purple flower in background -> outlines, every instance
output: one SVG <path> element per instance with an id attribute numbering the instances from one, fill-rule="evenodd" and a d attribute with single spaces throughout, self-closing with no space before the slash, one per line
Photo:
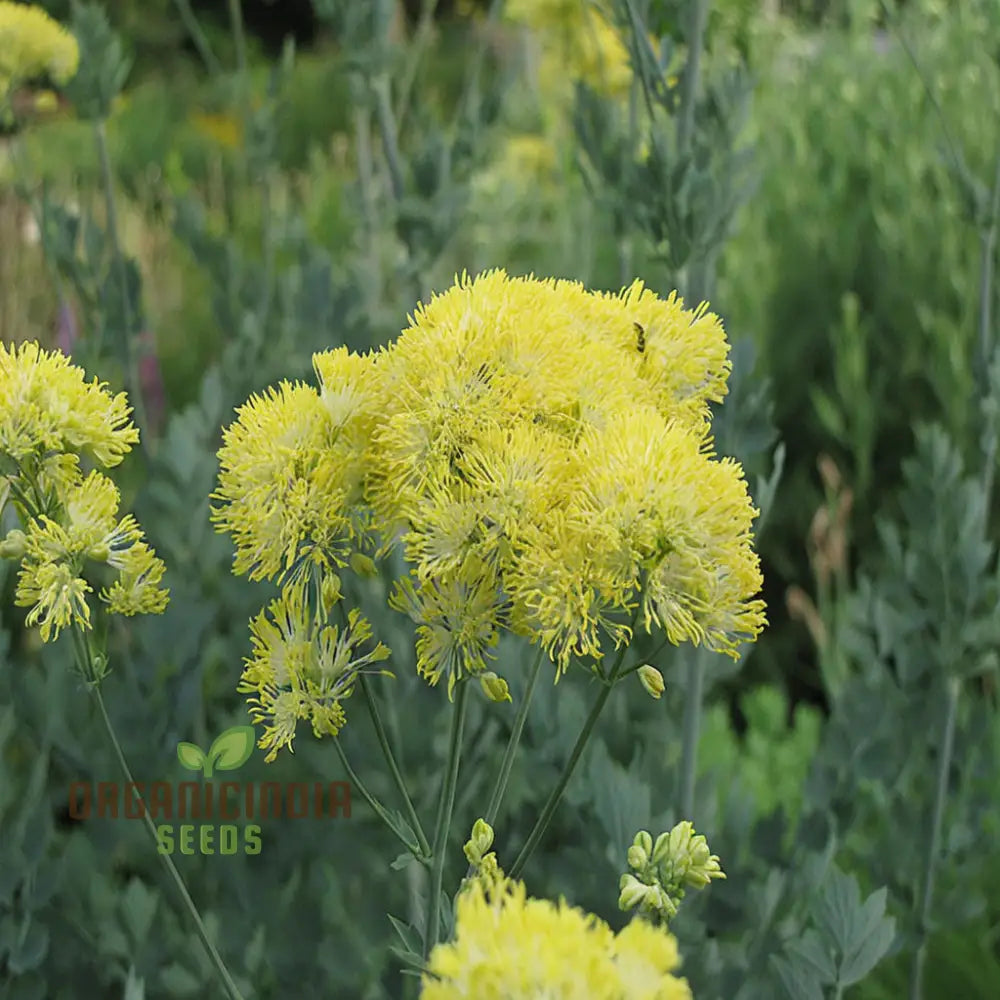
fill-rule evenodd
<path id="1" fill-rule="evenodd" d="M 63 354 L 70 356 L 74 345 L 79 338 L 79 326 L 75 310 L 72 304 L 61 297 L 56 320 L 55 342 L 57 347 Z"/>
<path id="2" fill-rule="evenodd" d="M 147 330 L 139 334 L 136 340 L 138 355 L 137 365 L 140 390 L 142 394 L 150 433 L 157 437 L 161 429 L 166 407 L 166 400 L 161 368 L 156 348 L 155 338 L 151 332 Z"/>

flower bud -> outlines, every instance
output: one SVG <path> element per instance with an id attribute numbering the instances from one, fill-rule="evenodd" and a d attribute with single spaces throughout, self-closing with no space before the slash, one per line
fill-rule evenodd
<path id="1" fill-rule="evenodd" d="M 653 666 L 647 664 L 642 666 L 638 670 L 638 675 L 642 685 L 650 696 L 655 699 L 659 699 L 665 690 L 665 684 L 661 672 Z"/>
<path id="2" fill-rule="evenodd" d="M 491 701 L 496 702 L 512 701 L 507 682 L 498 676 L 495 672 L 488 671 L 479 675 L 480 683 L 485 694 Z"/>
<path id="3" fill-rule="evenodd" d="M 20 559 L 24 556 L 26 549 L 26 537 L 23 531 L 16 529 L 12 529 L 0 543 L 0 558 L 16 560 Z"/>
<path id="4" fill-rule="evenodd" d="M 624 873 L 620 880 L 620 893 L 618 905 L 620 910 L 628 911 L 644 903 L 651 888 L 640 881 L 633 875 Z"/>
<path id="5" fill-rule="evenodd" d="M 351 569 L 360 576 L 367 578 L 373 578 L 378 576 L 378 569 L 374 561 L 368 556 L 362 553 L 356 552 L 350 556 L 349 562 Z"/>
<path id="6" fill-rule="evenodd" d="M 641 848 L 647 860 L 653 849 L 653 841 L 651 836 L 648 831 L 643 830 L 637 833 L 633 841 L 633 846 Z"/>
<path id="7" fill-rule="evenodd" d="M 471 864 L 478 864 L 492 845 L 494 837 L 494 832 L 492 828 L 484 819 L 480 818 L 475 823 L 472 829 L 471 838 L 464 846 L 464 853 Z"/>
<path id="8" fill-rule="evenodd" d="M 110 548 L 106 542 L 101 542 L 89 548 L 86 553 L 88 558 L 96 562 L 103 563 L 107 562 L 111 556 Z"/>
<path id="9" fill-rule="evenodd" d="M 337 574 L 330 573 L 323 576 L 321 587 L 321 594 L 322 608 L 324 615 L 329 615 L 332 609 L 342 597 L 341 580 Z"/>
<path id="10" fill-rule="evenodd" d="M 629 867 L 636 870 L 644 868 L 648 863 L 649 857 L 642 847 L 634 845 L 627 850 L 627 859 Z"/>

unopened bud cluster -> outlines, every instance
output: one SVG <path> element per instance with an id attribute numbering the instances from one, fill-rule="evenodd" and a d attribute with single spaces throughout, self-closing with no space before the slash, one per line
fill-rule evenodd
<path id="1" fill-rule="evenodd" d="M 700 889 L 710 884 L 712 879 L 726 877 L 721 869 L 718 856 L 712 855 L 704 836 L 696 834 L 690 821 L 682 821 L 654 841 L 648 831 L 639 831 L 628 851 L 627 858 L 631 872 L 621 875 L 619 908 L 626 911 L 638 908 L 640 913 L 668 923 L 675 915 L 688 887 Z"/>
<path id="2" fill-rule="evenodd" d="M 505 880 L 505 876 L 498 863 L 495 852 L 490 851 L 494 838 L 494 829 L 482 817 L 474 823 L 470 840 L 463 846 L 464 853 L 475 873 L 465 882 L 480 882 L 486 889 Z"/>

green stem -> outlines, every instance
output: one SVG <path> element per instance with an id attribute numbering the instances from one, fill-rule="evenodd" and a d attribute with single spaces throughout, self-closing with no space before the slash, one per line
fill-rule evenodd
<path id="1" fill-rule="evenodd" d="M 237 68 L 241 81 L 241 87 L 246 88 L 246 74 L 248 65 L 246 39 L 244 27 L 241 0 L 228 0 L 228 9 L 231 29 L 233 36 L 236 53 Z M 246 99 L 245 89 L 242 97 Z"/>
<path id="2" fill-rule="evenodd" d="M 221 66 L 190 5 L 189 0 L 174 0 L 182 21 L 209 72 L 217 76 L 221 71 Z"/>
<path id="3" fill-rule="evenodd" d="M 689 656 L 686 671 L 686 685 L 682 745 L 680 788 L 680 816 L 689 820 L 693 818 L 697 755 L 704 690 L 704 656 L 702 650 L 693 650 Z"/>
<path id="4" fill-rule="evenodd" d="M 512 730 L 501 765 L 500 771 L 489 804 L 485 821 L 492 826 L 495 821 L 506 790 L 516 753 L 526 721 L 534 691 L 545 654 L 544 647 L 540 647 L 529 675 L 527 686 L 516 714 Z"/>
<path id="5" fill-rule="evenodd" d="M 376 700 L 369 679 L 362 673 L 361 685 L 375 729 L 377 738 L 395 784 L 403 799 L 408 819 L 418 840 L 421 853 L 426 857 L 431 857 L 432 852 L 413 804 L 400 769 L 394 755 L 381 719 Z"/>
<path id="6" fill-rule="evenodd" d="M 352 783 L 361 793 L 363 797 L 375 813 L 385 824 L 408 850 L 424 864 L 428 860 L 422 854 L 419 846 L 408 841 L 398 828 L 387 811 L 370 791 L 350 764 L 338 737 L 333 737 L 334 745 L 345 769 Z"/>
<path id="7" fill-rule="evenodd" d="M 544 834 L 581 757 L 610 694 L 619 677 L 622 664 L 628 647 L 625 643 L 606 681 L 602 681 L 602 688 L 584 724 L 571 753 L 528 838 L 509 873 L 509 877 L 513 879 L 518 877 Z"/>
<path id="8" fill-rule="evenodd" d="M 405 193 L 405 187 L 398 143 L 398 133 L 391 102 L 389 77 L 383 73 L 371 82 L 375 101 L 375 110 L 388 170 L 393 197 L 397 204 L 401 202 Z"/>
<path id="9" fill-rule="evenodd" d="M 114 267 L 118 281 L 122 312 L 121 320 L 124 325 L 121 335 L 122 360 L 125 370 L 125 379 L 134 412 L 135 421 L 139 428 L 142 442 L 149 447 L 145 434 L 148 425 L 132 337 L 136 334 L 130 299 L 126 263 L 118 235 L 118 219 L 113 177 L 108 146 L 105 120 L 101 119 L 94 123 L 95 135 L 105 200 L 107 232 L 111 247 Z"/>
<path id="10" fill-rule="evenodd" d="M 694 128 L 694 118 L 701 53 L 710 0 L 689 0 L 688 8 L 689 20 L 686 40 L 688 50 L 681 81 L 681 105 L 678 126 L 678 152 L 682 156 L 689 152 Z"/>
<path id="11" fill-rule="evenodd" d="M 397 124 L 401 131 L 409 108 L 410 99 L 421 61 L 427 48 L 433 29 L 433 21 L 439 0 L 423 0 L 418 25 L 412 42 L 409 47 L 409 57 L 400 83 L 397 104 Z"/>
<path id="12" fill-rule="evenodd" d="M 231 976 L 220 954 L 212 941 L 182 877 L 169 855 L 157 852 L 158 856 L 172 879 L 182 899 L 210 961 L 223 985 L 230 1000 L 243 1000 L 242 995 Z M 99 685 L 93 683 L 90 688 L 125 780 L 135 790 L 136 785 L 102 698 Z M 157 831 L 141 796 L 136 792 L 142 811 L 144 823 L 154 843 L 158 844 Z M 89 662 L 83 666 L 86 676 L 90 676 L 91 667 Z"/>
<path id="13" fill-rule="evenodd" d="M 462 744 L 462 739 L 468 692 L 468 683 L 464 680 L 458 683 L 454 703 L 445 778 L 442 786 L 434 837 L 432 874 L 431 879 L 429 910 L 424 939 L 424 958 L 428 957 L 440 938 L 440 916 L 444 866 L 457 786 Z"/>
<path id="14" fill-rule="evenodd" d="M 938 765 L 937 782 L 928 847 L 926 856 L 919 914 L 919 943 L 913 961 L 909 995 L 911 1000 L 923 1000 L 923 972 L 929 935 L 929 925 L 933 902 L 934 884 L 940 844 L 941 830 L 948 789 L 960 688 L 960 680 L 956 677 L 950 677 L 947 682 L 947 694 L 944 707 L 943 735 Z"/>

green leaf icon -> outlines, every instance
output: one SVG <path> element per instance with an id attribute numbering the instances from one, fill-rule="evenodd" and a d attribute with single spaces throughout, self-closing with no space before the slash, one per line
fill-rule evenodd
<path id="1" fill-rule="evenodd" d="M 213 769 L 232 770 L 242 766 L 251 756 L 255 741 L 255 731 L 252 725 L 230 727 L 217 737 L 210 748 L 205 766 L 205 776 L 210 778 Z"/>
<path id="2" fill-rule="evenodd" d="M 184 767 L 190 770 L 197 771 L 201 770 L 206 761 L 205 755 L 201 748 L 194 744 L 187 742 L 179 742 L 177 748 L 177 755 L 180 762 Z"/>

